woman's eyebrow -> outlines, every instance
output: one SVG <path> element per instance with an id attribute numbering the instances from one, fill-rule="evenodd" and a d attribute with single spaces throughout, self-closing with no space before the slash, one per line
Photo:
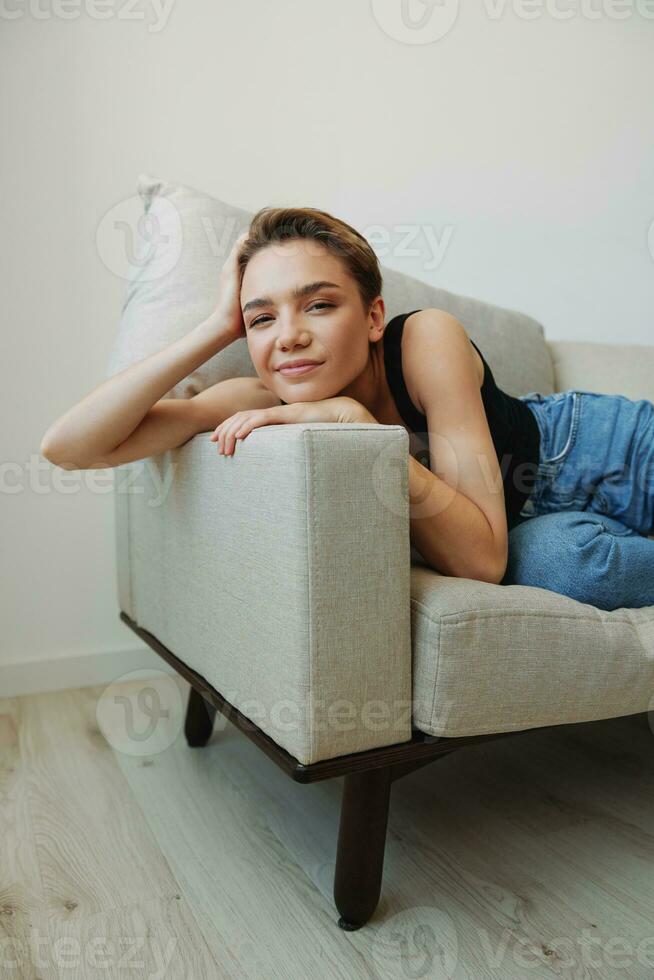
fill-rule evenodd
<path id="1" fill-rule="evenodd" d="M 294 288 L 291 292 L 292 299 L 301 299 L 323 288 L 332 288 L 341 289 L 341 285 L 325 280 L 306 283 L 302 286 Z M 248 310 L 258 308 L 265 306 L 274 305 L 274 300 L 270 297 L 262 297 L 248 301 L 244 306 L 241 314 L 245 314 Z"/>

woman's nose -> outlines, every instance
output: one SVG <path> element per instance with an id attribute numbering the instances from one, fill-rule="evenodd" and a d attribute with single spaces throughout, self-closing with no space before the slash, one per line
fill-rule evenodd
<path id="1" fill-rule="evenodd" d="M 280 345 L 287 346 L 300 342 L 306 343 L 308 339 L 306 332 L 300 324 L 291 319 L 285 321 L 281 324 L 278 338 Z"/>

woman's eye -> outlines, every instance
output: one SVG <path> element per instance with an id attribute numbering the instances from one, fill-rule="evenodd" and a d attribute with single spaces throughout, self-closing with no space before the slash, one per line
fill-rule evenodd
<path id="1" fill-rule="evenodd" d="M 267 318 L 269 319 L 269 317 L 261 316 L 252 321 L 251 320 L 250 327 L 256 326 L 255 325 L 260 322 L 264 322 L 262 321 Z"/>
<path id="2" fill-rule="evenodd" d="M 307 309 L 312 309 L 321 307 L 324 308 L 331 308 L 334 304 L 329 303 L 322 301 L 317 301 Z M 254 320 L 250 323 L 250 327 L 253 327 L 259 323 L 261 323 L 270 318 L 268 315 L 262 315 Z"/>

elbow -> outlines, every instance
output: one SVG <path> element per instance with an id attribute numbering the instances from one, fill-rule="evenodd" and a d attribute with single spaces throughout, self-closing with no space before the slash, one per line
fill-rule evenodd
<path id="1" fill-rule="evenodd" d="M 40 455 L 53 464 L 63 469 L 70 470 L 83 469 L 87 468 L 83 462 L 71 461 L 68 454 L 63 447 L 60 447 L 46 434 L 43 438 L 40 445 Z"/>
<path id="2" fill-rule="evenodd" d="M 56 464 L 59 453 L 59 447 L 57 447 L 57 441 L 54 436 L 52 431 L 53 427 L 49 428 L 42 437 L 39 450 L 41 456 L 42 456 L 49 461 Z"/>
<path id="3" fill-rule="evenodd" d="M 508 563 L 508 532 L 500 536 L 494 535 L 492 541 L 489 545 L 490 554 L 486 553 L 482 573 L 480 579 L 491 584 L 500 585 L 506 574 Z"/>
<path id="4" fill-rule="evenodd" d="M 496 566 L 491 569 L 488 576 L 485 580 L 491 584 L 500 585 L 502 582 L 506 573 L 506 565 L 505 563 L 500 566 Z"/>
<path id="5" fill-rule="evenodd" d="M 481 569 L 476 568 L 472 570 L 466 575 L 462 576 L 471 579 L 484 582 L 489 584 L 500 585 L 504 577 L 506 569 L 494 565 L 492 566 L 485 566 Z"/>
<path id="6" fill-rule="evenodd" d="M 40 453 L 44 458 L 57 467 L 67 470 L 79 470 L 84 469 L 87 467 L 66 460 L 51 452 L 43 451 L 43 448 Z"/>
<path id="7" fill-rule="evenodd" d="M 41 456 L 53 464 L 58 465 L 58 454 L 56 448 L 46 434 L 43 438 L 41 442 L 39 451 Z"/>
<path id="8" fill-rule="evenodd" d="M 489 584 L 500 585 L 506 573 L 506 561 L 499 563 L 472 564 L 468 563 L 464 564 L 460 563 L 446 568 L 440 564 L 428 560 L 427 564 L 436 571 L 444 575 L 484 582 Z"/>
<path id="9" fill-rule="evenodd" d="M 500 585 L 504 578 L 507 570 L 508 562 L 508 554 L 504 553 L 487 568 L 487 576 L 483 579 L 492 584 Z"/>
<path id="10" fill-rule="evenodd" d="M 491 560 L 488 559 L 482 564 L 477 563 L 470 569 L 466 577 L 477 580 L 496 585 L 500 585 L 506 573 L 508 561 L 508 554 L 503 554 L 500 556 L 494 556 Z"/>

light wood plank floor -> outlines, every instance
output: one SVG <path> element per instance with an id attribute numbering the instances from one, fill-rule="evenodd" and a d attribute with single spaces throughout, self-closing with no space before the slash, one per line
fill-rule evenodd
<path id="1" fill-rule="evenodd" d="M 159 697 L 158 742 L 141 736 L 138 719 L 144 683 L 127 677 L 122 684 L 0 700 L 0 977 L 4 980 L 126 978 L 300 980 L 342 978 L 430 978 L 520 980 L 554 978 L 654 978 L 654 739 L 645 715 L 533 732 L 461 750 L 400 780 L 393 785 L 382 897 L 372 920 L 364 929 L 347 934 L 338 928 L 332 889 L 342 778 L 305 786 L 290 781 L 248 738 L 218 714 L 211 742 L 203 749 L 188 749 L 182 731 L 188 684 L 179 677 L 151 680 Z"/>

